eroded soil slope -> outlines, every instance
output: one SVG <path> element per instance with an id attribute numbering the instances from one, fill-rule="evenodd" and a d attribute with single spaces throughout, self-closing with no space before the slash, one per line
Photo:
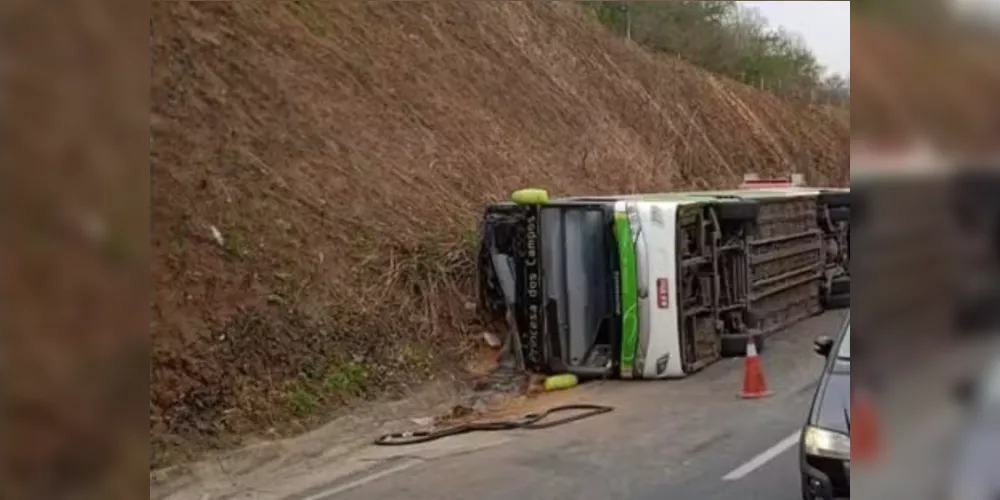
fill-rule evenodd
<path id="1" fill-rule="evenodd" d="M 281 3 L 217 2 L 158 2 L 153 5 L 152 166 L 154 286 L 150 424 L 156 464 L 178 458 L 167 451 L 225 442 L 224 437 L 279 428 L 329 408 L 425 379 L 462 354 L 470 339 L 482 329 L 470 309 L 476 222 L 484 204 L 525 186 L 544 186 L 556 194 L 613 193 L 733 185 L 746 170 L 767 173 L 802 171 L 815 183 L 847 182 L 848 125 L 841 115 L 790 104 L 674 60 L 659 59 L 608 35 L 575 4 L 551 2 L 297 2 Z"/>

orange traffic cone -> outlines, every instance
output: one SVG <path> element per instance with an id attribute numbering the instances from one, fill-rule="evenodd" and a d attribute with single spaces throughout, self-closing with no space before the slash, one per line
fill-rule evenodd
<path id="1" fill-rule="evenodd" d="M 745 359 L 745 364 L 743 388 L 740 396 L 745 399 L 753 399 L 765 397 L 769 395 L 763 371 L 755 343 L 752 336 L 749 336 L 748 341 Z"/>
<path id="2" fill-rule="evenodd" d="M 870 396 L 862 391 L 856 393 L 852 390 L 851 400 L 852 412 L 849 431 L 851 440 L 851 461 L 870 462 L 877 457 L 880 446 L 878 431 L 878 424 L 875 405 Z"/>

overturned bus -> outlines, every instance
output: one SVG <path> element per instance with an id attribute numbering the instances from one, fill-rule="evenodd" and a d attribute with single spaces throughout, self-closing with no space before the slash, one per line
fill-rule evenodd
<path id="1" fill-rule="evenodd" d="M 827 308 L 850 307 L 849 242 L 850 197 L 848 189 L 818 189 L 774 182 L 747 185 L 738 190 L 548 199 L 543 190 L 524 190 L 514 194 L 512 202 L 488 205 L 483 218 L 479 262 L 479 307 L 489 316 L 506 319 L 510 331 L 505 346 L 521 368 L 540 373 L 572 373 L 582 377 L 614 377 L 642 379 L 678 378 L 697 371 L 724 356 L 740 356 L 752 340 L 760 350 L 769 334 Z"/>

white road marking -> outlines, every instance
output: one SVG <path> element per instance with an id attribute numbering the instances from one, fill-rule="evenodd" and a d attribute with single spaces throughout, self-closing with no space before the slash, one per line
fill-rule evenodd
<path id="1" fill-rule="evenodd" d="M 796 431 L 773 446 L 727 474 L 721 478 L 725 481 L 733 481 L 741 479 L 764 465 L 798 443 L 801 435 L 801 431 Z"/>
<path id="2" fill-rule="evenodd" d="M 410 468 L 422 462 L 422 460 L 410 459 L 395 466 L 361 478 L 316 493 L 302 500 L 325 500 L 344 492 L 370 483 L 385 477 Z"/>

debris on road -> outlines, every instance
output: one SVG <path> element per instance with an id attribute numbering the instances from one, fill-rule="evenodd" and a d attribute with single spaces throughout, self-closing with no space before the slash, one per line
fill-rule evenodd
<path id="1" fill-rule="evenodd" d="M 489 347 L 494 349 L 498 349 L 502 347 L 502 341 L 496 334 L 489 332 L 483 332 L 483 338 L 486 343 Z"/>
<path id="2" fill-rule="evenodd" d="M 539 413 L 528 413 L 515 420 L 499 420 L 472 422 L 441 429 L 429 429 L 385 434 L 376 439 L 373 444 L 380 446 L 401 446 L 425 443 L 447 437 L 479 431 L 495 431 L 521 429 L 534 430 L 549 428 L 611 412 L 615 409 L 610 406 L 590 404 L 571 404 L 551 408 Z M 549 422 L 541 422 L 554 413 L 574 411 L 582 412 L 571 416 Z"/>
<path id="3" fill-rule="evenodd" d="M 555 391 L 573 388 L 579 384 L 579 380 L 577 376 L 573 374 L 562 374 L 560 375 L 556 375 L 546 378 L 544 384 L 546 391 Z"/>

